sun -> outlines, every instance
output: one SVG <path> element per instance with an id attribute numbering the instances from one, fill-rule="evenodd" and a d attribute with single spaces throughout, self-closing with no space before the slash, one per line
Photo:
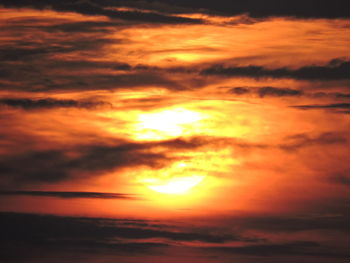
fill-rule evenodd
<path id="1" fill-rule="evenodd" d="M 157 174 L 155 171 L 145 171 L 143 175 L 139 175 L 138 182 L 145 186 L 149 189 L 156 192 L 164 194 L 179 194 L 177 195 L 189 194 L 193 188 L 202 183 L 206 176 L 203 174 L 193 173 L 193 164 L 180 161 L 182 162 L 177 162 L 166 168 L 161 169 Z"/>
<path id="2" fill-rule="evenodd" d="M 198 122 L 204 118 L 200 113 L 186 109 L 182 108 L 177 108 L 175 109 L 170 109 L 152 113 L 146 113 L 138 115 L 138 121 L 136 127 L 137 132 L 135 133 L 136 139 L 143 140 L 161 140 L 190 134 Z"/>
<path id="3" fill-rule="evenodd" d="M 153 179 L 144 180 L 144 183 L 146 183 L 148 188 L 157 192 L 165 194 L 184 194 L 188 193 L 191 189 L 201 183 L 204 178 L 204 176 L 194 175 L 193 176 L 189 176 L 172 178 L 167 180 L 156 179 L 152 178 Z"/>
<path id="4" fill-rule="evenodd" d="M 142 113 L 138 115 L 138 120 L 135 127 L 137 132 L 133 133 L 137 140 L 155 141 L 160 140 L 166 140 L 182 136 L 193 136 L 196 132 L 200 131 L 200 121 L 204 119 L 203 114 L 186 108 L 169 108 L 161 111 Z M 143 175 L 139 175 L 139 181 L 149 189 L 162 194 L 176 194 L 180 195 L 189 193 L 191 189 L 201 183 L 205 177 L 204 175 L 193 174 L 193 168 L 191 163 L 177 162 L 172 165 L 155 174 L 154 170 L 150 175 L 144 172 Z"/>

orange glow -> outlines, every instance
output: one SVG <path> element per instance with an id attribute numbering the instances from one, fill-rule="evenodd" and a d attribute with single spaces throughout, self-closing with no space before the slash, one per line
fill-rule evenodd
<path id="1" fill-rule="evenodd" d="M 246 15 L 230 17 L 188 13 L 174 16 L 205 19 L 203 24 L 122 24 L 103 16 L 93 16 L 48 10 L 19 9 L 2 9 L 0 23 L 4 27 L 11 25 L 9 30 L 2 30 L 0 37 L 10 47 L 16 34 L 25 40 L 19 52 L 10 48 L 8 58 L 19 59 L 6 64 L 4 68 L 14 66 L 18 73 L 13 79 L 0 80 L 3 87 L 12 87 L 1 91 L 1 97 L 41 99 L 46 98 L 74 101 L 66 107 L 42 107 L 34 108 L 3 106 L 1 137 L 1 155 L 12 155 L 46 151 L 61 158 L 62 166 L 68 161 L 62 172 L 64 180 L 39 182 L 42 189 L 120 192 L 132 193 L 140 198 L 136 201 L 130 201 L 121 210 L 134 216 L 142 216 L 151 206 L 154 217 L 167 215 L 170 203 L 174 209 L 189 209 L 188 215 L 218 211 L 222 213 L 236 209 L 255 211 L 261 209 L 271 210 L 288 209 L 293 206 L 265 205 L 270 202 L 276 202 L 275 194 L 289 188 L 299 189 L 302 180 L 313 181 L 321 172 L 314 167 L 316 161 L 308 155 L 315 152 L 326 159 L 315 145 L 320 134 L 331 134 L 348 130 L 349 122 L 345 114 L 323 114 L 313 111 L 303 111 L 290 107 L 297 104 L 345 103 L 349 88 L 342 82 L 329 82 L 301 80 L 297 78 L 284 78 L 241 76 L 205 75 L 202 71 L 216 64 L 225 67 L 265 67 L 270 70 L 277 68 L 295 69 L 307 65 L 325 65 L 333 59 L 342 60 L 349 53 L 350 31 L 347 20 L 274 18 L 255 20 Z M 261 87 L 287 88 L 302 92 L 296 96 L 261 96 L 258 92 Z M 119 200 L 96 206 L 102 214 L 115 213 Z M 33 60 L 28 68 L 20 66 L 20 54 L 42 57 Z M 107 10 L 148 13 L 143 9 L 121 7 Z M 292 191 L 285 191 L 281 200 L 293 199 Z M 342 155 L 344 148 L 333 146 L 332 153 Z M 84 106 L 80 101 L 98 101 L 102 104 Z M 301 148 L 303 140 L 308 141 L 313 150 Z M 315 184 L 315 198 L 320 195 L 322 186 Z M 239 87 L 247 93 L 237 94 L 231 91 Z M 21 21 L 34 25 L 20 28 Z M 42 30 L 43 26 L 51 26 L 50 30 Z M 83 25 L 82 32 L 73 33 Z M 295 180 L 300 174 L 309 175 Z M 338 96 L 344 92 L 343 100 Z M 332 99 L 325 93 L 332 93 Z"/>
<path id="2" fill-rule="evenodd" d="M 0 241 L 5 253 L 0 252 L 0 257 L 14 262 L 43 263 L 71 262 L 82 263 L 110 262 L 147 263 L 161 262 L 174 263 L 332 262 L 341 263 L 349 259 L 350 183 L 350 73 L 350 9 L 341 9 L 337 1 L 326 0 L 299 5 L 298 1 L 116 1 L 76 0 L 0 1 L 0 226 L 6 230 Z M 327 2 L 335 5 L 328 10 Z"/>

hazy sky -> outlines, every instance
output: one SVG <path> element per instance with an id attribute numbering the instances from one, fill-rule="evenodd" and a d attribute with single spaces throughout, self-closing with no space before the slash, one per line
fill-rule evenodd
<path id="1" fill-rule="evenodd" d="M 1 262 L 58 263 L 64 262 L 91 263 L 186 262 L 193 263 L 295 263 L 335 263 L 350 262 L 350 240 L 350 12 L 345 1 L 260 1 L 256 0 L 228 1 L 74 0 L 0 0 L 0 218 Z"/>

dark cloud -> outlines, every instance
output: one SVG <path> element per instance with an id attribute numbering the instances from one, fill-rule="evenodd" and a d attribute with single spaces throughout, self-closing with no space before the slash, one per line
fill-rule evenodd
<path id="1" fill-rule="evenodd" d="M 292 89 L 286 88 L 265 87 L 264 87 L 258 89 L 258 93 L 260 97 L 273 96 L 279 97 L 290 96 L 299 96 L 303 94 L 303 91 L 299 90 Z"/>
<path id="2" fill-rule="evenodd" d="M 350 258 L 350 254 L 348 251 L 344 250 L 339 251 L 336 249 L 323 246 L 316 242 L 304 241 L 300 241 L 296 242 L 293 242 L 281 244 L 271 244 L 255 245 L 236 247 L 220 247 L 212 248 L 210 249 L 223 251 L 227 253 L 240 254 L 252 255 L 259 256 L 276 256 L 281 255 L 296 256 L 300 255 L 307 256 L 326 257 L 333 258 Z"/>
<path id="3" fill-rule="evenodd" d="M 267 86 L 265 87 L 237 87 L 231 88 L 230 87 L 229 92 L 236 95 L 255 94 L 255 93 L 260 97 L 262 98 L 267 97 L 281 97 L 300 96 L 305 95 L 304 91 L 295 89 L 288 88 L 272 87 Z"/>
<path id="4" fill-rule="evenodd" d="M 350 103 L 336 103 L 334 104 L 314 105 L 301 105 L 291 106 L 291 107 L 305 110 L 320 109 L 350 109 Z"/>
<path id="5" fill-rule="evenodd" d="M 202 146 L 205 142 L 200 139 L 195 138 L 190 140 L 184 140 L 178 139 L 158 142 L 144 143 L 138 143 L 126 142 L 115 146 L 91 145 L 77 148 L 62 150 L 31 151 L 25 153 L 2 156 L 0 162 L 0 178 L 6 178 L 17 184 L 48 182 L 56 182 L 72 178 L 77 173 L 84 176 L 127 167 L 146 166 L 150 168 L 160 167 L 173 160 L 168 154 L 173 150 L 178 150 L 193 149 Z M 165 151 L 154 153 L 151 149 L 163 147 Z M 73 156 L 68 153 L 75 152 Z"/>
<path id="6" fill-rule="evenodd" d="M 350 186 L 350 169 L 346 174 L 342 174 L 338 173 L 334 175 L 330 176 L 330 181 L 332 182 L 346 186 Z"/>
<path id="7" fill-rule="evenodd" d="M 302 96 L 306 98 L 319 99 L 328 99 L 345 100 L 350 98 L 350 94 L 346 93 L 338 92 L 307 92 L 303 90 L 299 89 L 284 88 L 278 87 L 251 87 L 247 86 L 245 87 L 238 87 L 228 88 L 228 92 L 232 94 L 241 96 L 242 95 L 252 94 L 256 95 L 261 98 L 268 97 L 295 97 Z M 301 106 L 296 105 L 295 107 L 300 107 L 301 108 L 305 107 L 305 109 L 314 108 L 311 106 L 321 106 L 319 105 L 299 105 Z M 225 88 L 227 87 L 222 87 Z"/>
<path id="8" fill-rule="evenodd" d="M 282 2 L 278 0 L 267 0 L 263 1 L 255 0 L 250 0 L 235 2 L 230 0 L 206 1 L 167 0 L 163 1 L 157 1 L 146 0 L 142 1 L 122 1 L 123 5 L 133 4 L 133 6 L 137 6 L 165 12 L 192 13 L 199 10 L 204 13 L 227 15 L 236 15 L 244 13 L 248 13 L 253 17 L 288 16 L 297 17 L 306 17 L 319 18 L 323 17 L 327 18 L 350 17 L 350 13 L 348 7 L 348 2 L 345 0 L 326 0 L 322 1 L 316 0 L 308 0 L 307 2 L 291 1 Z M 111 3 L 111 1 L 106 0 L 103 2 Z M 121 2 L 115 1 L 116 5 Z"/>
<path id="9" fill-rule="evenodd" d="M 270 215 L 263 216 L 259 215 L 255 216 L 248 216 L 234 219 L 235 223 L 245 229 L 250 229 L 274 233 L 286 233 L 319 230 L 325 230 L 346 232 L 350 232 L 350 227 L 348 223 L 350 216 L 349 212 L 346 210 L 349 203 L 345 204 L 343 200 L 339 202 L 344 205 L 342 207 L 335 205 L 323 205 L 320 213 L 315 213 L 295 215 L 280 215 L 268 216 Z"/>
<path id="10" fill-rule="evenodd" d="M 316 92 L 309 95 L 314 98 L 327 98 L 344 99 L 349 99 L 350 97 L 350 93 L 334 92 Z"/>
<path id="11" fill-rule="evenodd" d="M 231 88 L 229 91 L 229 92 L 237 95 L 241 95 L 245 94 L 250 93 L 250 89 L 246 87 L 233 87 L 235 88 Z"/>
<path id="12" fill-rule="evenodd" d="M 118 193 L 112 193 L 90 192 L 67 192 L 47 191 L 0 191 L 0 195 L 10 196 L 23 195 L 28 196 L 49 197 L 53 197 L 69 199 L 78 198 L 87 198 L 108 199 L 134 199 L 134 197 L 130 195 Z"/>
<path id="13" fill-rule="evenodd" d="M 350 93 L 335 93 L 334 95 L 338 98 L 345 98 L 346 99 L 350 98 Z"/>
<path id="14" fill-rule="evenodd" d="M 26 41 L 18 40 L 10 45 L 1 45 L 0 50 L 0 54 L 1 62 L 8 61 L 22 61 L 31 60 L 35 57 L 36 58 L 43 58 L 53 54 L 69 53 L 77 51 L 95 51 L 99 49 L 108 44 L 115 44 L 121 40 L 115 39 L 111 39 L 99 37 L 93 34 L 94 38 L 88 37 L 80 37 L 78 40 L 74 38 L 73 40 L 59 39 L 60 40 L 54 39 L 46 39 L 43 37 L 40 38 L 46 43 L 42 43 L 41 41 Z"/>
<path id="15" fill-rule="evenodd" d="M 262 98 L 267 97 L 280 97 L 299 96 L 304 95 L 304 92 L 301 90 L 292 89 L 288 88 L 268 87 L 236 87 L 229 89 L 229 92 L 236 95 L 243 95 L 248 94 L 255 93 L 260 97 Z"/>
<path id="16" fill-rule="evenodd" d="M 305 66 L 298 69 L 281 68 L 271 69 L 260 66 L 244 66 L 226 67 L 223 65 L 215 65 L 201 71 L 201 75 L 219 75 L 231 77 L 241 77 L 264 78 L 289 78 L 302 80 L 319 81 L 324 81 L 339 80 L 350 79 L 350 61 L 342 61 L 335 64 L 333 59 L 327 65 L 323 66 Z"/>
<path id="17" fill-rule="evenodd" d="M 266 256 L 273 257 L 282 255 L 291 256 L 301 256 L 339 258 L 349 258 L 350 254 L 345 247 L 335 246 L 332 242 L 324 244 L 320 241 L 303 240 L 285 241 L 272 241 L 264 239 L 247 239 L 237 234 L 233 231 L 224 231 L 223 227 L 219 232 L 217 227 L 204 227 L 198 228 L 190 226 L 181 227 L 167 223 L 161 225 L 159 221 L 124 219 L 117 219 L 95 218 L 60 216 L 0 212 L 0 231 L 1 229 L 0 243 L 4 249 L 0 252 L 1 259 L 17 259 L 16 254 L 27 247 L 30 252 L 34 251 L 39 254 L 51 249 L 56 249 L 62 252 L 68 250 L 74 251 L 74 253 L 80 252 L 97 254 L 130 253 L 160 253 L 152 249 L 167 246 L 186 247 L 189 242 L 195 242 L 197 249 L 204 249 L 215 253 L 242 254 L 252 256 Z M 326 230 L 338 230 L 343 225 L 348 232 L 349 227 L 346 219 L 338 216 L 315 216 L 295 217 L 267 216 L 237 218 L 230 223 L 235 225 L 235 229 L 244 227 L 242 230 L 261 230 L 281 235 L 283 231 L 291 232 L 317 229 Z M 233 241 L 239 241 L 239 245 L 233 246 L 226 244 Z M 29 256 L 34 256 L 25 250 Z M 204 255 L 199 250 L 200 256 Z"/>
<path id="18" fill-rule="evenodd" d="M 71 60 L 67 61 L 63 60 L 54 60 L 52 59 L 48 62 L 50 62 L 48 66 L 52 69 L 81 70 L 103 69 L 108 69 L 120 71 L 130 71 L 138 68 L 134 68 L 130 65 L 126 63 L 110 62 L 91 61 L 87 60 Z"/>
<path id="19" fill-rule="evenodd" d="M 104 16 L 108 17 L 112 19 L 118 19 L 137 22 L 146 23 L 176 24 L 185 24 L 183 23 L 194 24 L 203 22 L 199 19 L 194 19 L 182 17 L 161 14 L 154 12 L 128 11 L 120 11 L 106 8 L 109 6 L 103 6 L 97 1 L 71 1 L 63 0 L 65 1 L 45 0 L 39 0 L 35 1 L 31 0 L 2 0 L 0 3 L 6 7 L 14 8 L 19 7 L 26 7 L 40 9 L 52 9 L 59 12 L 74 12 L 85 15 L 90 15 L 94 16 L 97 15 Z"/>
<path id="20" fill-rule="evenodd" d="M 9 242 L 18 243 L 23 242 L 37 244 L 53 244 L 61 246 L 66 246 L 80 243 L 84 245 L 84 241 L 95 241 L 100 242 L 112 248 L 114 244 L 122 243 L 121 239 L 138 240 L 144 242 L 150 242 L 144 239 L 159 238 L 163 238 L 171 241 L 200 241 L 208 243 L 222 243 L 233 240 L 239 240 L 240 238 L 233 234 L 215 234 L 193 231 L 195 230 L 185 230 L 177 229 L 177 231 L 173 231 L 171 226 L 160 226 L 149 221 L 138 221 L 136 222 L 125 219 L 84 218 L 78 217 L 66 217 L 43 215 L 10 213 L 2 212 L 0 214 L 2 219 L 0 227 L 2 234 L 0 239 L 2 244 Z"/>
<path id="21" fill-rule="evenodd" d="M 74 71 L 63 74 L 57 74 L 49 72 L 43 72 L 41 69 L 37 71 L 34 69 L 24 68 L 20 71 L 8 71 L 9 75 L 4 78 L 8 81 L 12 81 L 14 85 L 7 85 L 2 88 L 2 90 L 18 90 L 32 92 L 47 92 L 64 90 L 67 91 L 102 90 L 114 90 L 126 88 L 143 88 L 152 86 L 152 88 L 157 87 L 165 88 L 171 90 L 183 90 L 187 89 L 186 84 L 169 79 L 166 75 L 152 72 L 109 73 L 103 74 L 86 72 L 85 74 L 81 73 L 80 75 Z M 116 70 L 125 70 L 127 67 L 121 65 L 120 69 L 116 68 Z M 21 74 L 23 77 L 19 78 Z"/>
<path id="22" fill-rule="evenodd" d="M 168 13 L 166 14 L 203 12 L 204 13 L 224 15 L 237 15 L 247 13 L 254 17 L 287 16 L 298 17 L 329 18 L 350 17 L 347 0 L 326 0 L 322 1 L 314 0 L 310 0 L 306 2 L 290 1 L 283 3 L 277 0 L 268 0 L 263 2 L 256 0 L 247 0 L 243 2 L 233 2 L 229 0 L 219 0 L 215 2 L 209 1 L 163 0 L 165 1 L 153 1 L 149 0 L 137 1 L 121 1 L 101 0 L 79 1 L 61 1 L 59 2 L 51 0 L 13 0 L 2 0 L 0 3 L 10 7 L 31 7 L 41 9 L 46 7 L 50 7 L 57 11 L 71 11 L 89 15 L 104 15 L 113 18 L 122 18 L 128 20 L 134 19 L 138 21 L 178 23 L 192 23 L 196 20 L 177 20 L 173 16 L 162 15 L 156 12 Z M 135 18 L 138 12 L 124 12 L 124 13 L 106 9 L 106 7 L 126 7 L 124 6 L 156 11 L 146 16 L 142 16 Z"/>
<path id="23" fill-rule="evenodd" d="M 39 28 L 48 32 L 55 32 L 55 31 L 67 33 L 108 33 L 113 29 L 115 30 L 117 27 L 121 25 L 120 23 L 107 21 L 85 21 L 81 22 L 73 22 L 59 23 L 54 25 L 48 26 L 40 26 Z M 39 26 L 34 26 L 37 27 Z"/>
<path id="24" fill-rule="evenodd" d="M 285 150 L 296 150 L 300 148 L 305 147 L 317 145 L 321 146 L 338 144 L 345 145 L 347 144 L 348 140 L 345 134 L 332 132 L 327 132 L 314 136 L 316 135 L 313 136 L 309 134 L 303 133 L 304 134 L 299 134 L 287 137 L 284 143 L 284 144 L 279 145 L 279 147 Z"/>
<path id="25" fill-rule="evenodd" d="M 66 100 L 62 100 L 50 98 L 40 99 L 17 98 L 0 98 L 0 106 L 3 105 L 11 107 L 20 108 L 28 110 L 44 109 L 63 108 L 88 108 L 86 109 L 97 108 L 95 107 L 106 105 L 107 103 L 100 101 L 88 101 Z"/>
<path id="26" fill-rule="evenodd" d="M 76 21 L 72 22 L 62 18 L 51 18 L 29 17 L 17 17 L 6 22 L 6 28 L 3 29 L 6 32 L 10 31 L 14 32 L 19 31 L 24 31 L 29 32 L 29 30 L 36 31 L 36 32 L 41 31 L 49 33 L 88 33 L 99 33 L 97 34 L 114 32 L 124 24 L 119 22 L 113 21 Z"/>

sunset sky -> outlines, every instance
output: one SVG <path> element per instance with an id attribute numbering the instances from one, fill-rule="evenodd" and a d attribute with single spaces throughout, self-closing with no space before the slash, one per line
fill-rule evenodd
<path id="1" fill-rule="evenodd" d="M 171 0 L 0 0 L 0 262 L 31 263 L 267 263 L 345 263 L 350 261 L 350 11 L 345 1 L 218 0 L 214 1 Z"/>

